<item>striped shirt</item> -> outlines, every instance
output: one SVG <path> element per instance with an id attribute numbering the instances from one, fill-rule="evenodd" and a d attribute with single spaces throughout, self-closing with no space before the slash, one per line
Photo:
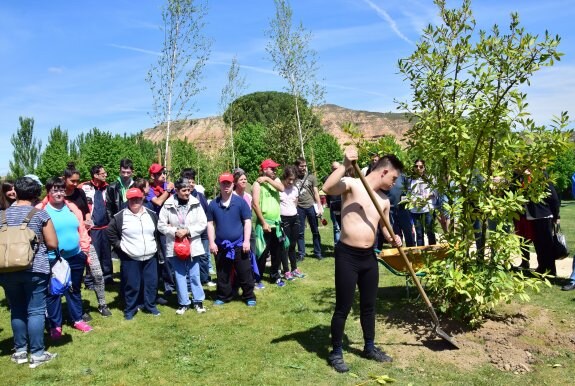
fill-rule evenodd
<path id="1" fill-rule="evenodd" d="M 41 242 L 37 251 L 34 257 L 32 269 L 28 269 L 29 272 L 49 274 L 50 272 L 50 267 L 47 256 L 47 251 L 45 243 Z M 6 211 L 6 218 L 8 226 L 18 226 L 21 224 L 32 208 L 32 206 L 11 205 Z M 39 210 L 32 218 L 27 226 L 35 232 L 39 239 L 43 240 L 42 233 L 43 226 L 50 220 L 49 214 L 44 210 Z"/>

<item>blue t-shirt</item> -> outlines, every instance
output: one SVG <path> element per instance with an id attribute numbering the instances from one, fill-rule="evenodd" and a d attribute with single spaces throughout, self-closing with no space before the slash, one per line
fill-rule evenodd
<path id="1" fill-rule="evenodd" d="M 213 220 L 215 229 L 216 245 L 226 240 L 233 242 L 243 237 L 243 233 L 244 229 L 243 225 L 245 220 L 251 220 L 251 211 L 245 200 L 236 195 L 232 195 L 229 206 L 227 208 L 222 205 L 220 196 L 210 202 L 207 213 L 206 213 L 208 222 Z"/>
<path id="2" fill-rule="evenodd" d="M 58 239 L 58 249 L 63 258 L 69 258 L 80 253 L 80 237 L 78 229 L 79 225 L 79 221 L 75 214 L 65 205 L 60 209 L 56 209 L 48 204 L 45 208 L 52 220 Z"/>

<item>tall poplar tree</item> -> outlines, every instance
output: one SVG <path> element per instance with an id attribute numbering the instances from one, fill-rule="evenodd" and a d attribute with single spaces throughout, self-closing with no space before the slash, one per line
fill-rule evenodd
<path id="1" fill-rule="evenodd" d="M 195 105 L 194 97 L 203 89 L 200 84 L 204 67 L 209 57 L 211 48 L 211 40 L 203 35 L 204 19 L 207 13 L 207 2 L 196 0 L 168 0 L 162 13 L 164 38 L 163 47 L 157 63 L 151 67 L 146 79 L 149 83 L 153 95 L 154 105 L 153 119 L 157 125 L 166 124 L 166 144 L 164 156 L 164 165 L 169 166 L 169 149 L 171 129 L 174 121 L 188 119 L 194 111 Z"/>
<path id="2" fill-rule="evenodd" d="M 237 98 L 241 96 L 241 94 L 246 88 L 245 77 L 239 74 L 240 67 L 236 57 L 233 57 L 231 65 L 228 74 L 228 82 L 223 88 L 220 100 L 220 106 L 222 113 L 227 112 L 228 114 L 228 122 L 230 130 L 230 137 L 232 156 L 232 165 L 235 167 L 239 166 L 236 161 L 234 141 L 234 103 Z"/>
<path id="3" fill-rule="evenodd" d="M 294 96 L 297 128 L 297 134 L 299 139 L 301 156 L 305 156 L 304 146 L 313 134 L 316 127 L 307 122 L 301 122 L 299 98 L 306 99 L 311 106 L 317 105 L 323 101 L 325 90 L 318 82 L 317 77 L 318 68 L 316 51 L 310 48 L 312 34 L 304 29 L 302 22 L 295 29 L 292 22 L 293 11 L 288 0 L 274 0 L 276 8 L 275 16 L 270 22 L 270 27 L 266 34 L 270 40 L 266 48 L 274 64 L 274 68 L 288 83 L 287 91 Z"/>
<path id="4" fill-rule="evenodd" d="M 34 173 L 38 165 L 40 158 L 42 143 L 34 137 L 34 118 L 19 117 L 20 128 L 11 137 L 10 141 L 13 147 L 13 159 L 9 161 L 10 176 L 12 179 L 21 177 L 27 174 Z"/>

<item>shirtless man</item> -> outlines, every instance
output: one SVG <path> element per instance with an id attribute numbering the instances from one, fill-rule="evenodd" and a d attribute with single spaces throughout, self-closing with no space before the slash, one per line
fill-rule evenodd
<path id="1" fill-rule="evenodd" d="M 331 195 L 342 195 L 342 207 L 341 212 L 342 222 L 340 239 L 335 248 L 335 276 L 336 304 L 331 323 L 331 336 L 333 349 L 328 358 L 330 365 L 338 372 L 350 371 L 343 359 L 342 343 L 345 323 L 352 306 L 356 284 L 360 293 L 360 318 L 364 339 L 363 357 L 380 362 L 392 362 L 391 358 L 375 346 L 375 308 L 379 277 L 378 266 L 373 247 L 379 222 L 383 230 L 383 235 L 387 241 L 396 246 L 401 246 L 401 240 L 397 235 L 394 240 L 385 227 L 366 190 L 359 179 L 344 177 L 345 172 L 358 157 L 357 149 L 351 147 L 346 149 L 344 162 L 328 177 L 323 186 L 324 192 Z M 384 215 L 389 219 L 389 200 L 382 190 L 390 190 L 403 168 L 401 161 L 393 155 L 388 155 L 381 158 L 374 166 L 371 172 L 366 178 L 369 185 L 375 193 Z"/>

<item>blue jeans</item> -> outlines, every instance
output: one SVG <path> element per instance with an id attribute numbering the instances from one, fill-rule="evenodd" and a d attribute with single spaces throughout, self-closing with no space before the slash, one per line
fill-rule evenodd
<path id="1" fill-rule="evenodd" d="M 575 256 L 573 257 L 572 272 L 570 277 L 570 281 L 571 283 L 575 283 Z"/>
<path id="2" fill-rule="evenodd" d="M 205 294 L 200 281 L 200 256 L 197 256 L 183 260 L 173 256 L 168 258 L 170 259 L 175 272 L 176 289 L 178 298 L 178 302 L 180 306 L 187 306 L 191 304 L 189 297 L 187 282 L 187 276 L 190 280 L 192 295 L 195 303 L 203 302 L 205 299 Z"/>
<path id="3" fill-rule="evenodd" d="M 15 348 L 16 352 L 26 352 L 29 344 L 30 352 L 33 356 L 41 356 L 44 352 L 44 338 L 45 316 L 48 274 L 36 273 L 25 271 L 19 271 L 4 274 L 0 274 L 0 281 L 3 287 L 11 309 L 11 324 L 13 332 Z"/>
<path id="4" fill-rule="evenodd" d="M 300 258 L 305 256 L 305 237 L 306 217 L 309 223 L 313 238 L 314 256 L 319 258 L 322 257 L 321 244 L 321 240 L 319 232 L 317 219 L 317 215 L 313 206 L 306 208 L 302 208 L 298 206 L 297 208 L 299 219 L 299 225 L 300 225 L 298 237 L 298 250 Z"/>
<path id="5" fill-rule="evenodd" d="M 71 273 L 72 287 L 64 293 L 66 300 L 69 316 L 72 323 L 74 323 L 82 320 L 82 309 L 81 286 L 83 273 L 86 265 L 86 256 L 84 252 L 79 252 L 81 253 L 65 259 L 69 264 Z M 63 323 L 61 295 L 52 295 L 48 294 L 47 299 L 47 316 L 50 328 L 61 327 Z M 50 265 L 54 264 L 56 260 L 52 260 Z"/>
<path id="6" fill-rule="evenodd" d="M 336 213 L 330 209 L 330 216 L 332 223 L 333 227 L 334 245 L 335 246 L 339 240 L 340 239 L 341 227 L 341 212 L 338 212 L 338 214 L 334 214 Z"/>
<path id="7" fill-rule="evenodd" d="M 209 239 L 202 239 L 202 243 L 205 253 L 199 256 L 200 262 L 199 267 L 200 275 L 200 279 L 202 284 L 209 282 L 211 279 L 209 271 L 210 269 L 210 262 Z"/>
<path id="8" fill-rule="evenodd" d="M 415 226 L 417 246 L 424 246 L 424 228 L 426 234 L 428 238 L 428 244 L 432 245 L 436 244 L 436 239 L 434 229 L 434 218 L 433 213 L 429 212 L 423 213 L 411 213 L 412 218 Z"/>
<path id="9" fill-rule="evenodd" d="M 395 234 L 399 236 L 404 238 L 406 247 L 412 247 L 416 245 L 416 243 L 413 232 L 413 221 L 410 213 L 408 210 L 395 206 L 390 208 L 390 218 L 393 228 Z"/>

